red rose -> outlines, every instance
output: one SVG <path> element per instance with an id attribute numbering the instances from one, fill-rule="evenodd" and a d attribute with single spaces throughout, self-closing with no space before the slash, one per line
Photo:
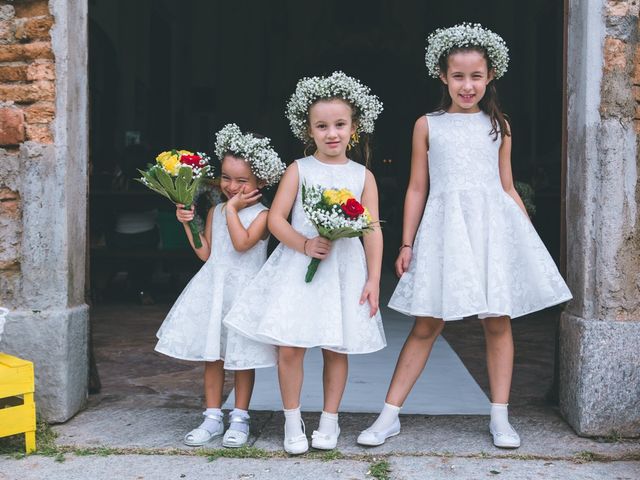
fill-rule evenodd
<path id="1" fill-rule="evenodd" d="M 346 203 L 341 205 L 342 210 L 347 216 L 351 218 L 355 218 L 364 213 L 364 208 L 358 201 L 353 198 L 349 198 Z"/>
<path id="2" fill-rule="evenodd" d="M 180 158 L 180 163 L 185 165 L 189 165 L 195 167 L 200 167 L 202 158 L 198 155 L 182 155 Z"/>

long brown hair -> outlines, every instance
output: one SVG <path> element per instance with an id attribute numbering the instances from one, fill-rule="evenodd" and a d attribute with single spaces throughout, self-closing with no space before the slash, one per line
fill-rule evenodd
<path id="1" fill-rule="evenodd" d="M 370 139 L 368 134 L 362 132 L 358 134 L 358 142 L 346 151 L 346 157 L 362 164 L 367 168 L 370 168 L 371 149 L 370 144 Z M 315 101 L 311 104 L 307 110 L 307 130 L 310 131 L 309 114 L 310 109 L 318 102 L 323 101 L 340 100 L 350 107 L 352 112 L 352 123 L 357 130 L 359 116 L 356 108 L 353 104 L 344 98 L 340 97 L 333 97 L 331 98 L 322 98 Z M 316 149 L 315 141 L 307 133 L 307 140 L 304 147 L 304 154 L 308 155 Z"/>
<path id="2" fill-rule="evenodd" d="M 502 111 L 500 105 L 494 79 L 487 86 L 485 94 L 478 104 L 479 108 L 484 112 L 489 115 L 492 127 L 490 134 L 494 136 L 494 140 L 497 140 L 499 133 L 502 138 L 511 135 L 506 115 Z M 440 71 L 446 73 L 448 70 L 448 60 L 451 55 L 456 53 L 473 51 L 482 54 L 486 61 L 489 73 L 493 70 L 491 60 L 484 48 L 479 46 L 470 46 L 468 47 L 460 47 L 451 49 L 440 57 L 439 62 Z M 437 109 L 446 112 L 451 106 L 453 101 L 449 93 L 447 85 L 442 83 L 441 87 L 442 91 L 441 99 Z"/>

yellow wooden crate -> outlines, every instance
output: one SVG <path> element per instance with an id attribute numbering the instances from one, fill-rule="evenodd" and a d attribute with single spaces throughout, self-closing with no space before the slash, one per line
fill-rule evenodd
<path id="1" fill-rule="evenodd" d="M 25 449 L 28 454 L 35 450 L 35 437 L 36 423 L 34 395 L 34 372 L 33 363 L 4 353 L 0 352 L 0 399 L 11 397 L 22 397 L 23 405 L 14 406 L 0 409 L 0 437 L 24 433 L 25 437 Z"/>

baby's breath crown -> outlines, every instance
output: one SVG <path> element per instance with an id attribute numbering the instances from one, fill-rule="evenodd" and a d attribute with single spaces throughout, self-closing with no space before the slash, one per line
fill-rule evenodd
<path id="1" fill-rule="evenodd" d="M 267 138 L 258 138 L 251 134 L 243 134 L 238 126 L 232 123 L 224 126 L 221 130 L 216 133 L 215 154 L 221 160 L 224 158 L 225 154 L 230 153 L 247 161 L 252 171 L 260 181 L 261 179 L 269 186 L 277 184 L 285 170 L 286 166 L 281 160 L 273 148 L 269 144 L 271 139 Z"/>
<path id="2" fill-rule="evenodd" d="M 375 121 L 383 109 L 382 102 L 374 95 L 370 94 L 370 88 L 364 85 L 354 78 L 347 75 L 340 71 L 336 71 L 327 77 L 305 77 L 298 81 L 296 88 L 287 105 L 286 112 L 293 134 L 304 142 L 308 140 L 307 129 L 307 121 L 309 108 L 314 102 L 322 99 L 339 98 L 346 100 L 354 107 L 357 120 L 357 133 L 373 133 Z"/>
<path id="3" fill-rule="evenodd" d="M 437 29 L 428 36 L 425 59 L 430 76 L 436 78 L 440 76 L 439 60 L 442 55 L 446 54 L 452 49 L 466 47 L 481 47 L 485 49 L 492 65 L 495 79 L 502 77 L 507 71 L 509 60 L 508 49 L 502 37 L 488 29 L 484 28 L 479 24 L 463 23 L 444 29 Z"/>

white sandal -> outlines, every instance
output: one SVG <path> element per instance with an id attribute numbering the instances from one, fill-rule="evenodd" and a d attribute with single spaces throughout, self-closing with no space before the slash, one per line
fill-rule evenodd
<path id="1" fill-rule="evenodd" d="M 218 421 L 218 428 L 213 432 L 211 432 L 205 428 L 197 427 L 185 435 L 183 440 L 186 445 L 191 446 L 202 446 L 208 443 L 212 440 L 222 435 L 224 431 L 223 419 L 223 415 L 215 415 L 203 413 L 205 417 Z"/>
<path id="2" fill-rule="evenodd" d="M 333 434 L 327 434 L 317 431 L 313 431 L 312 438 L 311 447 L 322 450 L 331 450 L 336 448 L 338 438 L 340 434 L 340 429 L 341 428 L 337 427 L 337 432 Z"/>
<path id="3" fill-rule="evenodd" d="M 229 448 L 238 448 L 243 446 L 247 443 L 249 436 L 249 426 L 250 424 L 248 416 L 236 415 L 230 415 L 229 426 L 224 435 L 222 445 Z M 238 424 L 246 425 L 247 431 L 245 432 L 241 430 L 233 428 L 233 423 Z"/>
<path id="4" fill-rule="evenodd" d="M 297 436 L 292 438 L 288 438 L 285 431 L 284 445 L 284 449 L 287 453 L 291 454 L 296 455 L 302 454 L 308 451 L 309 445 L 308 440 L 305 433 L 305 425 L 302 419 L 300 419 L 302 426 L 303 433 Z"/>

